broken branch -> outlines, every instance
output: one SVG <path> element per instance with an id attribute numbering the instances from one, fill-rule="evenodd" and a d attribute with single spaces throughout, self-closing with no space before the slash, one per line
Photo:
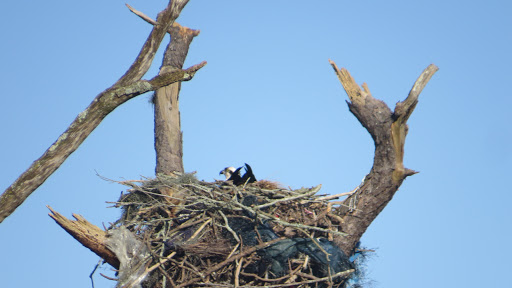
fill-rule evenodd
<path id="1" fill-rule="evenodd" d="M 69 233 L 69 234 L 83 245 L 89 249 L 115 268 L 119 270 L 120 262 L 114 253 L 106 247 L 107 232 L 92 224 L 80 215 L 73 214 L 73 217 L 77 220 L 70 220 L 54 210 L 49 206 L 46 207 L 50 210 L 49 216 L 56 221 L 56 223 Z"/>

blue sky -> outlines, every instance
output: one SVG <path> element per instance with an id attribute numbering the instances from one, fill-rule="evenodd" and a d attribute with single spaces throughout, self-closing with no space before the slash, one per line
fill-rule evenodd
<path id="1" fill-rule="evenodd" d="M 367 82 L 373 95 L 391 106 L 404 99 L 422 70 L 432 62 L 440 68 L 420 96 L 420 102 L 410 119 L 405 151 L 405 166 L 421 172 L 405 180 L 397 194 L 363 236 L 363 245 L 378 250 L 367 265 L 374 287 L 505 287 L 511 266 L 511 190 L 506 181 L 511 160 L 510 96 L 512 36 L 511 5 L 509 1 L 315 1 L 190 1 L 177 22 L 202 32 L 193 42 L 185 66 L 209 61 L 193 80 L 183 84 L 180 98 L 186 171 L 197 171 L 198 178 L 212 181 L 223 167 L 250 163 L 258 178 L 274 180 L 291 187 L 323 185 L 322 193 L 339 193 L 352 190 L 371 169 L 374 147 L 370 136 L 347 109 L 346 96 L 327 59 L 349 70 L 358 83 Z M 0 187 L 2 192 L 47 149 L 97 94 L 117 81 L 131 64 L 152 28 L 126 9 L 123 1 L 93 1 L 87 3 L 68 1 L 10 1 L 3 4 L 0 35 L 0 81 L 3 104 L 0 152 Z M 116 200 L 124 187 L 101 180 L 94 172 L 113 179 L 137 179 L 154 176 L 153 117 L 148 93 L 130 101 L 112 112 L 73 155 L 11 216 L 0 224 L 0 273 L 3 287 L 90 287 L 89 275 L 99 258 L 75 241 L 47 216 L 46 204 L 67 217 L 76 212 L 98 226 L 116 220 L 121 213 L 104 202 Z M 167 2 L 135 0 L 127 3 L 154 18 Z M 115 287 L 115 283 L 95 274 L 96 287 Z M 161 63 L 161 50 L 145 79 L 155 76 Z M 112 276 L 107 266 L 98 271 Z"/>

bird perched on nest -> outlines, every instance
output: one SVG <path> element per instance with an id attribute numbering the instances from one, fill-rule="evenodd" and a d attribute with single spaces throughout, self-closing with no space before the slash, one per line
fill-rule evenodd
<path id="1" fill-rule="evenodd" d="M 236 169 L 233 167 L 227 167 L 220 171 L 219 175 L 224 174 L 226 178 L 226 181 L 232 181 L 234 185 L 236 185 L 237 186 L 255 182 L 257 181 L 254 175 L 250 166 L 246 163 L 245 162 L 245 172 L 243 176 L 242 177 L 240 172 L 243 167 L 240 167 Z"/>

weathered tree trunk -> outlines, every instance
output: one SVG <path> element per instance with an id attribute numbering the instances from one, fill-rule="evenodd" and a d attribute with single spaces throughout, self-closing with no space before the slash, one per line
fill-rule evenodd
<path id="1" fill-rule="evenodd" d="M 172 172 L 184 172 L 183 159 L 183 147 L 181 127 L 179 107 L 179 94 L 181 87 L 180 82 L 160 88 L 156 91 L 153 99 L 155 115 L 154 125 L 155 135 L 156 166 L 155 170 L 156 174 L 168 174 Z M 194 37 L 199 36 L 199 30 L 195 30 L 182 26 L 177 23 L 173 23 L 173 25 L 168 29 L 171 39 L 165 51 L 160 73 L 163 74 L 182 69 L 185 60 L 188 53 L 189 47 Z M 127 4 L 127 7 L 134 13 L 150 24 L 156 25 L 156 21 Z"/>
<path id="2" fill-rule="evenodd" d="M 392 198 L 405 178 L 418 172 L 403 167 L 403 158 L 405 139 L 408 128 L 406 122 L 417 104 L 419 95 L 438 68 L 434 65 L 428 66 L 418 78 L 405 101 L 397 103 L 393 113 L 384 102 L 372 97 L 367 85 L 363 84 L 361 89 L 346 69 L 339 69 L 334 62 L 330 61 L 350 100 L 349 109 L 371 135 L 375 144 L 374 164 L 370 172 L 364 179 L 363 183 L 344 201 L 344 205 L 338 209 L 337 214 L 343 216 L 342 231 L 349 235 L 345 237 L 339 237 L 335 240 L 347 255 L 351 255 L 364 232 Z"/>
<path id="3" fill-rule="evenodd" d="M 174 171 L 180 172 L 184 172 L 183 159 L 183 147 L 179 107 L 179 94 L 182 83 L 175 83 L 158 89 L 155 93 L 154 98 L 155 126 L 156 174 L 168 174 Z M 180 26 L 176 23 L 168 30 L 171 36 L 171 40 L 166 49 L 160 74 L 181 70 L 188 52 L 189 46 L 195 36 L 199 35 L 199 31 Z"/>

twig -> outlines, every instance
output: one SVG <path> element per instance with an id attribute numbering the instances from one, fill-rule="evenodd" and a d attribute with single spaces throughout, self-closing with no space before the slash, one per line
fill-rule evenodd
<path id="1" fill-rule="evenodd" d="M 158 23 L 152 19 L 148 16 L 141 12 L 135 9 L 131 6 L 129 4 L 125 4 L 131 12 L 132 12 L 147 22 L 153 25 L 155 25 Z"/>
<path id="2" fill-rule="evenodd" d="M 190 240 L 192 240 L 196 238 L 199 234 L 205 227 L 208 224 L 213 220 L 211 218 L 209 219 L 200 226 L 190 238 Z"/>
<path id="3" fill-rule="evenodd" d="M 339 198 L 339 197 L 352 195 L 359 187 L 356 187 L 356 188 L 349 192 L 346 192 L 333 195 L 321 197 L 317 198 L 317 200 L 326 201 Z"/>
<path id="4" fill-rule="evenodd" d="M 219 214 L 221 215 L 225 222 L 225 225 L 223 225 L 217 224 L 220 226 L 228 230 L 233 236 L 238 243 L 240 243 L 240 239 L 236 233 L 229 225 L 228 219 L 227 218 L 222 211 L 218 210 Z"/>
<path id="5" fill-rule="evenodd" d="M 319 278 L 312 280 L 298 282 L 282 284 L 272 285 L 265 285 L 265 287 L 288 287 L 292 284 L 293 285 L 297 285 L 316 283 L 324 281 L 329 281 L 329 277 L 322 277 L 324 278 Z M 343 271 L 332 275 L 332 278 L 343 277 L 345 277 L 349 275 L 355 271 L 354 269 L 350 269 L 350 270 Z M 241 288 L 244 286 L 240 287 Z"/>
<path id="6" fill-rule="evenodd" d="M 332 254 L 330 254 L 320 245 L 319 244 L 316 239 L 312 236 L 306 233 L 304 232 L 306 231 L 301 231 L 304 233 L 310 238 L 317 248 L 319 248 L 319 250 L 323 252 L 326 256 L 327 261 L 330 262 L 330 258 L 328 257 Z"/>
<path id="7" fill-rule="evenodd" d="M 308 192 L 307 193 L 295 196 L 289 197 L 284 198 L 269 202 L 261 205 L 255 206 L 255 209 L 261 209 L 267 207 L 272 206 L 276 204 L 281 202 L 292 201 L 298 199 L 305 198 L 311 196 L 315 194 L 320 190 L 322 185 L 320 184 L 312 189 Z"/>
<path id="8" fill-rule="evenodd" d="M 239 287 L 239 279 L 240 271 L 242 267 L 243 259 L 245 258 L 241 257 L 239 261 L 236 261 L 235 281 L 234 282 L 235 287 Z"/>
<path id="9" fill-rule="evenodd" d="M 302 267 L 302 269 L 306 269 L 309 263 L 309 259 L 310 259 L 309 255 L 306 255 L 303 265 L 301 265 Z"/>
<path id="10" fill-rule="evenodd" d="M 272 220 L 281 225 L 290 227 L 314 230 L 326 233 L 332 233 L 341 236 L 346 236 L 347 234 L 342 232 L 329 230 L 327 229 L 302 224 L 290 223 L 280 219 L 274 216 L 259 210 L 255 210 L 240 203 L 236 202 L 234 202 L 234 204 L 248 211 L 253 214 L 256 214 L 261 217 L 267 219 Z"/>
<path id="11" fill-rule="evenodd" d="M 176 286 L 176 285 L 173 280 L 171 276 L 165 271 L 166 270 L 161 267 L 163 266 L 159 266 L 158 268 L 160 271 L 166 278 L 169 282 L 171 286 L 171 287 L 175 288 Z M 164 285 L 163 287 L 165 287 Z"/>
<path id="12" fill-rule="evenodd" d="M 169 234 L 171 234 L 175 232 L 183 229 L 197 224 L 210 219 L 212 218 L 207 218 L 207 217 L 194 221 L 192 221 L 191 220 L 196 218 L 198 217 L 195 217 L 182 224 L 175 228 L 170 231 Z"/>
<path id="13" fill-rule="evenodd" d="M 253 277 L 261 281 L 266 282 L 278 282 L 283 280 L 289 278 L 294 275 L 300 270 L 302 265 L 299 265 L 296 269 L 292 271 L 288 274 L 284 276 L 277 278 L 269 279 L 271 278 L 263 278 L 256 274 L 251 273 L 241 272 L 242 275 L 247 276 Z M 295 283 L 290 283 L 293 284 Z"/>
<path id="14" fill-rule="evenodd" d="M 120 280 L 119 279 L 107 276 L 102 273 L 100 273 L 100 275 L 109 280 L 116 281 Z"/>
<path id="15" fill-rule="evenodd" d="M 237 243 L 230 253 L 226 258 L 226 260 L 228 259 L 233 255 L 240 245 L 240 243 Z"/>
<path id="16" fill-rule="evenodd" d="M 145 268 L 147 269 L 138 277 L 131 282 L 124 286 L 125 287 L 131 287 L 135 284 L 133 283 L 140 283 L 141 279 L 143 279 L 151 272 L 156 269 L 161 265 L 162 265 L 168 261 L 177 254 L 175 253 L 177 252 L 172 252 L 172 253 L 165 257 L 164 260 L 159 260 L 158 263 L 155 264 L 149 268 Z"/>
<path id="17" fill-rule="evenodd" d="M 266 288 L 282 287 L 299 286 L 305 284 L 309 284 L 321 282 L 325 281 L 329 281 L 329 277 L 322 277 L 324 278 L 319 278 L 305 281 L 288 283 L 271 285 L 265 285 Z M 349 275 L 355 271 L 354 269 L 350 269 L 350 270 L 343 271 L 332 275 L 332 278 L 343 277 L 345 277 Z M 232 287 L 229 285 L 218 284 L 208 283 L 196 283 L 197 285 L 208 286 L 228 287 Z M 239 288 L 247 288 L 251 287 L 253 288 L 258 286 L 245 285 L 243 286 L 239 286 Z M 300 277 L 304 275 L 304 273 L 300 273 Z M 264 280 L 268 280 L 270 279 L 266 279 Z"/>
<path id="18" fill-rule="evenodd" d="M 153 26 L 157 24 L 157 22 L 148 16 L 144 14 L 144 13 L 137 10 L 128 4 L 125 4 L 129 10 L 142 19 Z M 186 28 L 193 31 L 194 35 L 195 36 L 199 35 L 199 30 L 192 30 L 194 29 Z M 175 22 L 171 25 L 175 26 L 182 27 L 181 25 L 176 22 Z"/>
<path id="19" fill-rule="evenodd" d="M 318 280 L 320 278 L 313 276 L 313 275 L 301 272 L 298 272 L 297 275 L 301 276 L 301 277 L 310 279 L 314 280 Z"/>
<path id="20" fill-rule="evenodd" d="M 208 275 L 220 269 L 230 263 L 254 252 L 267 247 L 284 239 L 286 238 L 278 238 L 267 242 L 254 246 L 246 250 L 241 252 L 237 255 L 229 258 L 208 269 L 202 274 L 207 275 Z M 200 278 L 193 278 L 179 285 L 178 287 L 185 287 L 194 283 L 202 279 Z"/>

